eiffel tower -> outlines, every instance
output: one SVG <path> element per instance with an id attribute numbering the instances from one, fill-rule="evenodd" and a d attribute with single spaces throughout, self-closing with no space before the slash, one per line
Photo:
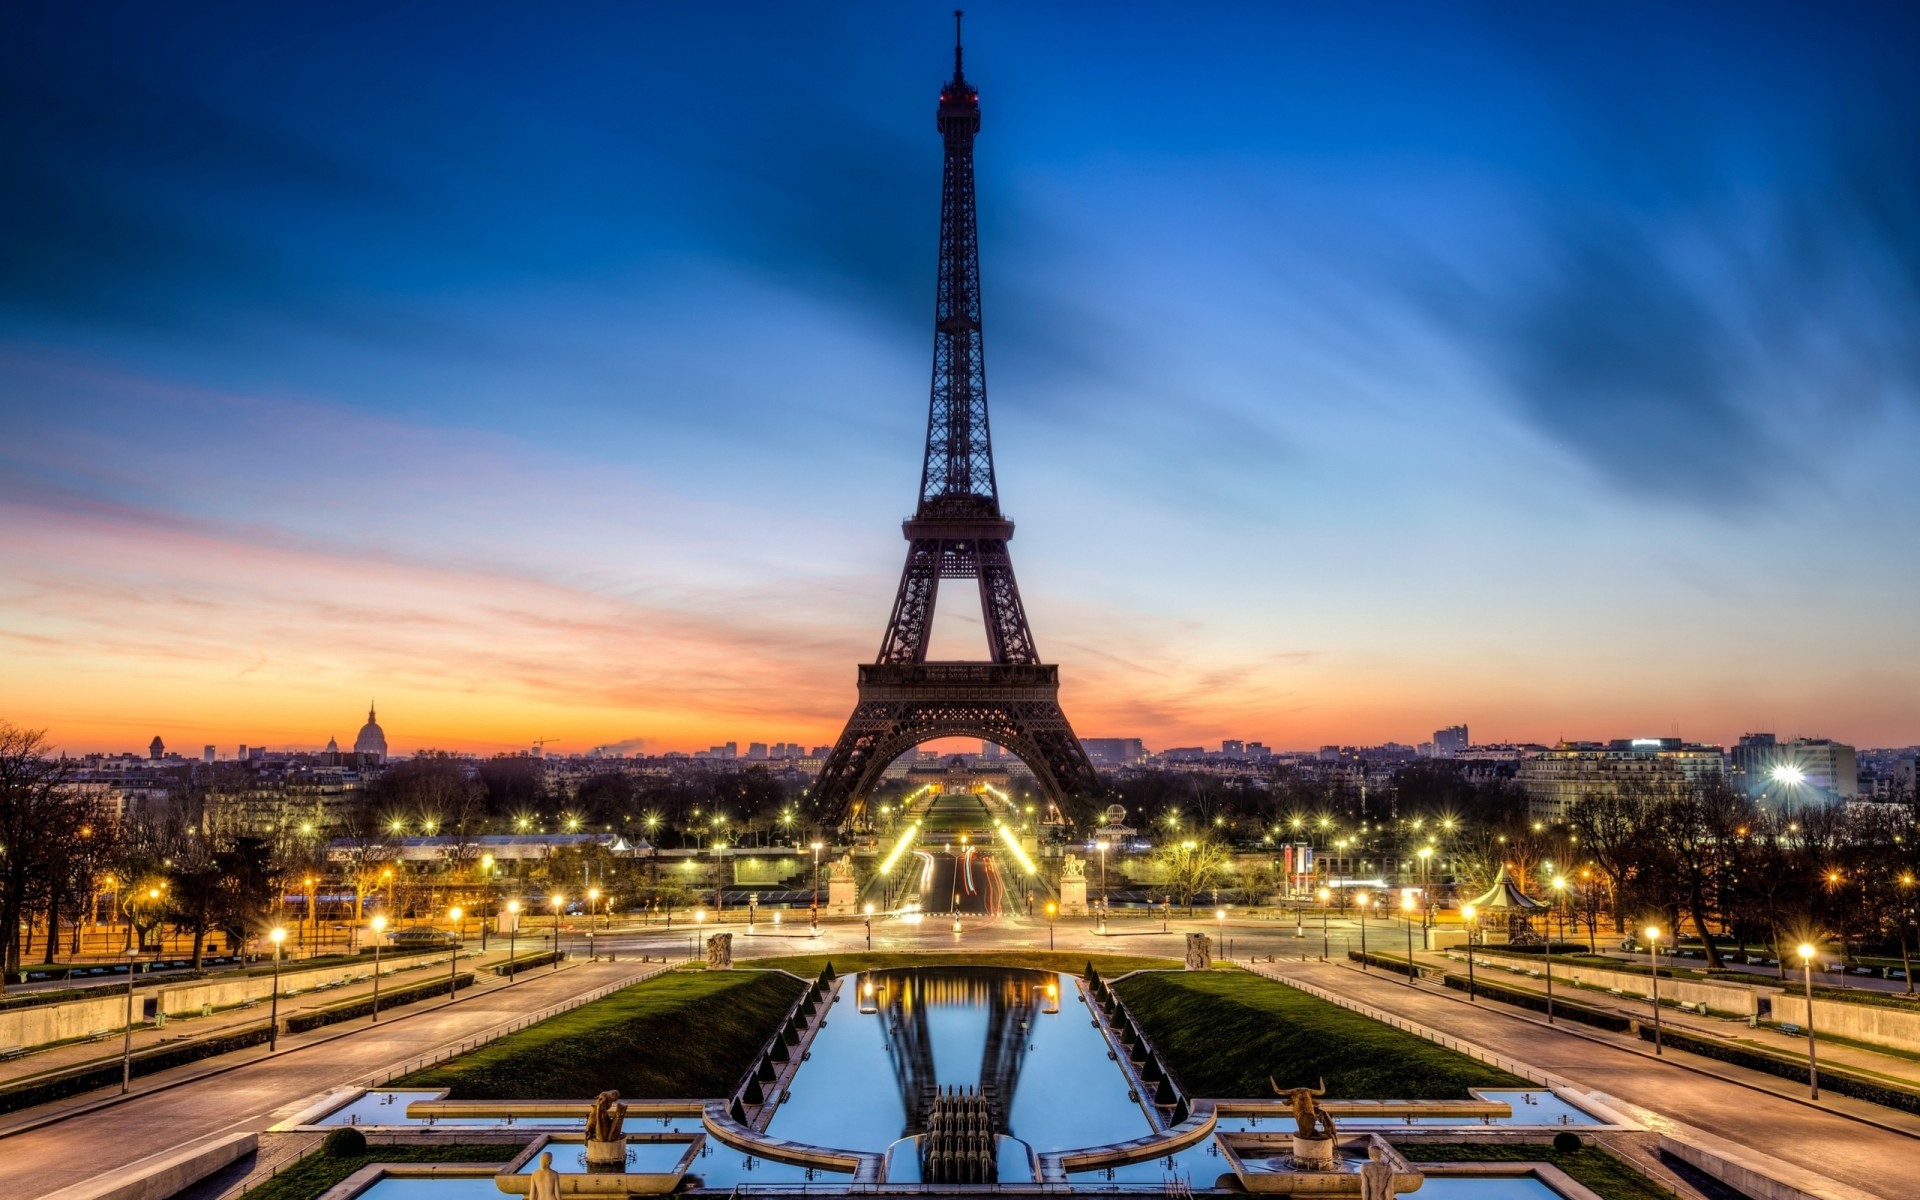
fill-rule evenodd
<path id="1" fill-rule="evenodd" d="M 1043 795 L 1073 821 L 1089 820 L 1102 786 L 1058 701 L 1058 666 L 1042 663 L 1025 615 L 1007 547 L 1015 527 L 1001 512 L 994 473 L 986 398 L 972 144 L 980 126 L 977 89 L 964 78 L 957 11 L 953 78 L 941 87 L 936 124 L 945 144 L 931 396 L 922 480 L 916 513 L 902 524 L 909 550 L 894 607 L 876 661 L 859 666 L 858 702 L 809 795 L 810 807 L 823 824 L 842 827 L 865 822 L 864 801 L 890 762 L 921 742 L 954 735 L 995 742 L 1029 766 Z M 936 598 L 942 578 L 976 580 L 990 655 L 985 662 L 927 661 Z"/>

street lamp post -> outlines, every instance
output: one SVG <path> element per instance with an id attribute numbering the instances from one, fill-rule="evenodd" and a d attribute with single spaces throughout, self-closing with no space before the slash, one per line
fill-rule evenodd
<path id="1" fill-rule="evenodd" d="M 480 917 L 481 930 L 480 949 L 482 953 L 486 952 L 488 941 L 487 910 L 493 908 L 493 878 L 495 861 L 491 853 L 482 855 L 481 862 L 485 890 L 484 897 L 485 907 L 481 910 Z"/>
<path id="2" fill-rule="evenodd" d="M 864 909 L 866 945 L 867 950 L 872 950 L 872 918 L 874 911 L 874 905 L 868 902 Z"/>
<path id="3" fill-rule="evenodd" d="M 550 898 L 550 904 L 553 910 L 552 959 L 552 969 L 557 970 L 560 954 L 560 919 L 565 900 L 564 895 L 555 892 Z"/>
<path id="4" fill-rule="evenodd" d="M 1109 899 L 1106 866 L 1109 843 L 1104 839 L 1097 839 L 1096 844 L 1099 855 L 1101 874 L 1101 890 L 1100 933 L 1106 934 L 1107 914 Z"/>
<path id="5" fill-rule="evenodd" d="M 455 999 L 457 988 L 457 960 L 463 941 L 463 910 L 456 905 L 449 910 L 450 923 L 454 926 L 454 943 L 450 950 L 449 967 L 449 1005 Z"/>
<path id="6" fill-rule="evenodd" d="M 1477 1002 L 1474 972 L 1475 948 L 1475 930 L 1474 925 L 1477 914 L 1474 904 L 1468 903 L 1463 905 L 1461 909 L 1462 918 L 1468 925 L 1467 933 L 1468 995 L 1470 1002 Z"/>
<path id="7" fill-rule="evenodd" d="M 1056 902 L 1050 901 L 1046 905 L 1049 933 L 1049 947 L 1050 951 L 1055 948 L 1054 933 L 1054 920 L 1057 910 Z"/>
<path id="8" fill-rule="evenodd" d="M 1323 941 L 1323 948 L 1322 961 L 1327 961 L 1330 957 L 1329 908 L 1331 897 L 1330 889 L 1322 887 L 1318 890 L 1317 897 L 1322 907 Z"/>
<path id="9" fill-rule="evenodd" d="M 374 932 L 374 954 L 372 1000 L 372 1021 L 377 1023 L 379 1007 L 380 963 L 382 944 L 384 940 L 383 932 L 388 922 L 384 914 L 377 914 L 371 919 L 370 924 Z"/>
<path id="10" fill-rule="evenodd" d="M 1552 910 L 1550 910 L 1548 933 L 1544 957 L 1546 985 L 1547 1020 L 1549 1024 L 1555 1023 L 1552 965 L 1553 967 L 1554 939 L 1552 927 Z M 1565 878 L 1557 875 L 1551 880 L 1555 895 L 1556 909 L 1563 896 L 1566 883 Z"/>
<path id="11" fill-rule="evenodd" d="M 1659 1006 L 1658 970 L 1657 949 L 1660 932 L 1659 928 L 1650 926 L 1645 931 L 1649 944 L 1650 963 L 1652 970 L 1651 1002 L 1653 1009 L 1655 1036 L 1656 1056 L 1663 1055 L 1661 1016 Z"/>
<path id="12" fill-rule="evenodd" d="M 518 971 L 514 968 L 515 950 L 517 938 L 518 914 L 522 905 L 516 898 L 507 902 L 507 909 L 510 916 L 509 943 L 509 957 L 507 961 L 507 968 L 509 984 L 517 982 Z"/>
<path id="13" fill-rule="evenodd" d="M 123 1074 L 121 1091 L 124 1095 L 130 1088 L 131 1037 L 134 1021 L 134 979 L 138 947 L 129 947 L 126 952 L 128 959 L 127 1013 L 123 1045 Z"/>
<path id="14" fill-rule="evenodd" d="M 816 840 L 810 844 L 813 858 L 812 907 L 815 914 L 814 922 L 817 926 L 818 898 L 818 888 L 819 878 L 818 874 L 820 854 L 824 847 L 822 842 Z"/>
<path id="15" fill-rule="evenodd" d="M 269 935 L 274 947 L 274 957 L 270 1008 L 269 1053 L 277 1051 L 277 1035 L 278 1031 L 277 1006 L 279 995 L 279 975 L 281 956 L 281 948 L 287 932 L 281 927 L 275 927 Z"/>
<path id="16" fill-rule="evenodd" d="M 1811 987 L 1811 964 L 1816 952 L 1814 945 L 1802 943 L 1798 948 L 1798 952 L 1803 961 L 1807 1013 L 1806 1028 L 1809 1068 L 1810 1099 L 1818 1100 L 1819 1090 L 1814 1027 L 1813 993 Z"/>
<path id="17" fill-rule="evenodd" d="M 1363 972 L 1369 969 L 1367 954 L 1366 918 L 1370 897 L 1366 891 L 1358 892 L 1355 898 L 1359 913 L 1359 921 L 1362 955 L 1361 961 Z"/>
<path id="18" fill-rule="evenodd" d="M 1402 913 L 1406 936 L 1407 954 L 1407 985 L 1414 986 L 1416 973 L 1411 937 L 1415 904 L 1414 898 L 1410 892 L 1402 896 Z"/>

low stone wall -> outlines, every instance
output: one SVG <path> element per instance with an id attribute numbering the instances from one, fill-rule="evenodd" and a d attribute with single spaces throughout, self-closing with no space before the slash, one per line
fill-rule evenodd
<path id="1" fill-rule="evenodd" d="M 212 978 L 161 990 L 159 998 L 160 1010 L 170 1015 L 195 1015 L 207 1004 L 219 1009 L 250 1001 L 265 1001 L 273 995 L 275 977 L 268 973 L 258 975 Z M 345 967 L 302 970 L 283 968 L 279 976 L 280 993 L 283 997 L 290 991 L 310 992 L 319 985 L 350 982 L 362 976 L 372 976 L 371 959 L 364 963 Z M 380 962 L 380 974 L 383 979 L 430 964 L 446 964 L 447 954 L 413 955 Z"/>
<path id="2" fill-rule="evenodd" d="M 125 991 L 121 990 L 96 999 L 74 1000 L 55 1004 L 30 1006 L 0 1011 L 0 1048 L 16 1046 L 31 1048 L 55 1042 L 84 1037 L 103 1028 L 118 1033 L 125 1028 L 127 1005 Z M 135 992 L 135 1015 L 139 1018 L 148 993 Z"/>
<path id="3" fill-rule="evenodd" d="M 1910 1012 L 1883 1006 L 1851 1003 L 1816 998 L 1813 1002 L 1813 1023 L 1816 1036 L 1833 1035 L 1909 1052 L 1920 1052 L 1920 1005 Z M 1772 999 L 1772 1015 L 1776 1021 L 1807 1026 L 1807 1002 L 1803 994 L 1789 991 Z"/>
<path id="4" fill-rule="evenodd" d="M 164 1200 L 257 1149 L 258 1135 L 253 1133 L 234 1133 L 216 1140 L 146 1159 L 50 1194 L 45 1200 Z"/>
<path id="5" fill-rule="evenodd" d="M 1659 982 L 1659 994 L 1663 1003 L 1704 1004 L 1711 1010 L 1742 1016 L 1752 1016 L 1758 1013 L 1759 988 L 1738 983 L 1675 979 L 1663 975 Z M 1570 981 L 1599 989 L 1616 989 L 1635 999 L 1640 999 L 1653 990 L 1652 976 L 1556 963 L 1553 968 L 1556 981 Z M 1531 959 L 1503 956 L 1488 956 L 1494 967 L 1480 967 L 1482 973 L 1491 972 L 1490 981 L 1497 984 L 1509 965 L 1544 973 L 1544 963 L 1537 957 Z"/>

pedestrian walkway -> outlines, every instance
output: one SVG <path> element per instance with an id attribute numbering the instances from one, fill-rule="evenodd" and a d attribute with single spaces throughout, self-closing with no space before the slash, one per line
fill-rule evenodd
<path id="1" fill-rule="evenodd" d="M 1808 1057 L 1805 1035 L 1786 1035 L 1771 1027 L 1750 1027 L 1745 1020 L 1702 1014 L 1663 1004 L 1660 1010 L 1661 1026 L 1696 1036 L 1726 1041 L 1803 1061 Z M 1821 1065 L 1841 1067 L 1920 1088 L 1920 1059 L 1822 1039 L 1815 1052 Z M 1638 995 L 1615 995 L 1605 989 L 1577 986 L 1563 976 L 1554 981 L 1555 998 L 1652 1025 L 1652 1003 Z M 1529 968 L 1542 974 L 1514 973 L 1506 969 L 1506 961 L 1496 959 L 1500 967 L 1477 967 L 1477 978 L 1491 985 L 1546 996 L 1547 982 L 1542 963 Z M 1416 951 L 1417 965 L 1464 976 L 1466 963 L 1450 960 L 1441 953 Z"/>

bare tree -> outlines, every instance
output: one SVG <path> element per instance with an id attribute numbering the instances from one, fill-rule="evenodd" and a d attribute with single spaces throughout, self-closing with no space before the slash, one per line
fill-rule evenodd
<path id="1" fill-rule="evenodd" d="M 0 954 L 7 975 L 19 973 L 22 948 L 19 932 L 30 900 L 43 878 L 69 856 L 69 844 L 86 822 L 92 799 L 70 789 L 71 767 L 67 760 L 50 757 L 43 730 L 27 730 L 0 720 Z"/>

